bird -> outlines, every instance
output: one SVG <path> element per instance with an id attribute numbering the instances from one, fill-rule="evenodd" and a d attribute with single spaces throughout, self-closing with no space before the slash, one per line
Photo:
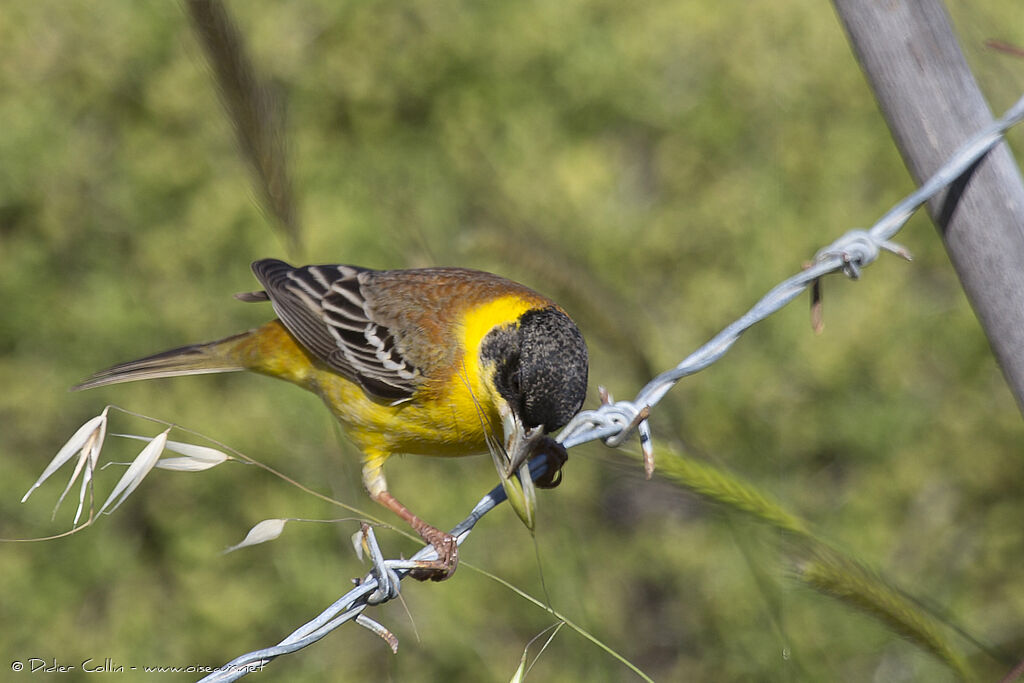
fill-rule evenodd
<path id="1" fill-rule="evenodd" d="M 546 435 L 564 426 L 581 409 L 587 392 L 588 350 L 582 333 L 564 309 L 548 298 L 517 282 L 483 271 L 450 267 L 380 270 L 342 264 L 294 266 L 275 258 L 253 261 L 251 268 L 263 290 L 234 295 L 243 302 L 270 302 L 276 318 L 256 328 L 212 342 L 188 345 L 113 366 L 87 378 L 72 389 L 89 389 L 122 382 L 196 374 L 248 371 L 286 380 L 320 396 L 362 454 L 362 482 L 371 499 L 397 514 L 437 551 L 437 560 L 425 562 L 414 577 L 441 581 L 453 575 L 459 559 L 456 539 L 419 518 L 389 492 L 383 466 L 391 455 L 463 456 L 484 453 L 490 448 L 506 448 L 508 474 L 537 452 L 547 452 L 554 461 L 541 485 L 557 485 L 552 473 L 566 460 L 565 448 Z"/>

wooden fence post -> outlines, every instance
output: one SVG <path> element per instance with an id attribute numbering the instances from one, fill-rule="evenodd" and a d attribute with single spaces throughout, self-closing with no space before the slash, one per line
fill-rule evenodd
<path id="1" fill-rule="evenodd" d="M 834 5 L 905 162 L 918 185 L 941 165 L 942 161 L 975 132 L 992 121 L 992 115 L 958 45 L 947 14 L 940 0 L 834 0 Z M 929 201 L 928 210 L 943 239 L 946 249 L 1020 409 L 1024 410 L 1024 182 L 1006 143 L 999 144 L 967 176 Z"/>

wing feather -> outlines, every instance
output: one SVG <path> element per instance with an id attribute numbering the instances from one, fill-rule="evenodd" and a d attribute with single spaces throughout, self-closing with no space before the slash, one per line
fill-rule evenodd
<path id="1" fill-rule="evenodd" d="M 386 321 L 374 319 L 362 288 L 362 279 L 375 271 L 344 265 L 324 265 L 295 268 L 282 261 L 266 259 L 254 262 L 253 271 L 263 285 L 276 313 L 287 328 L 307 350 L 343 376 L 360 384 L 368 394 L 382 400 L 401 401 L 411 397 L 422 381 L 422 373 L 402 356 L 395 344 L 394 334 Z"/>

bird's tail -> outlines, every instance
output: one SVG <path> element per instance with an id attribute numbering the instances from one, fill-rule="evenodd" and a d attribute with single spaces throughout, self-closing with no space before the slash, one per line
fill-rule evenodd
<path id="1" fill-rule="evenodd" d="M 246 332 L 213 342 L 190 345 L 169 350 L 143 358 L 119 364 L 94 374 L 73 387 L 74 391 L 88 389 L 123 382 L 197 374 L 230 372 L 248 369 L 244 355 L 237 353 L 240 344 L 253 335 L 256 330 Z"/>

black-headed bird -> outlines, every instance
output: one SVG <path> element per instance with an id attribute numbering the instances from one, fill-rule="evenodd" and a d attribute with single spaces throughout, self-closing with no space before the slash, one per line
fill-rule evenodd
<path id="1" fill-rule="evenodd" d="M 416 576 L 441 580 L 453 574 L 458 558 L 456 539 L 421 520 L 389 493 L 382 466 L 393 453 L 459 457 L 484 452 L 490 447 L 506 447 L 510 473 L 531 456 L 541 439 L 556 447 L 544 434 L 563 427 L 581 408 L 587 388 L 588 352 L 581 332 L 561 307 L 529 288 L 493 274 L 468 269 L 442 268 L 379 271 L 348 265 L 313 265 L 296 268 L 277 259 L 253 262 L 252 269 L 265 290 L 236 296 L 244 301 L 270 301 L 278 318 L 260 327 L 218 341 L 182 347 L 112 367 L 90 377 L 74 388 L 85 389 L 126 381 L 194 374 L 247 370 L 287 380 L 320 396 L 363 454 L 362 481 L 372 499 L 395 512 L 438 552 L 438 561 Z"/>

